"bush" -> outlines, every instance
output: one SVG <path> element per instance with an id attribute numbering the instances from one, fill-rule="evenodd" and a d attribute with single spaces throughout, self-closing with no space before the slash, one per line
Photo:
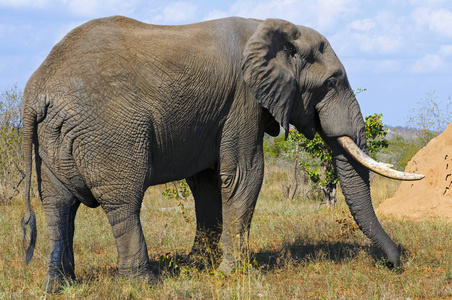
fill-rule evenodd
<path id="1" fill-rule="evenodd" d="M 396 135 L 389 140 L 389 147 L 381 151 L 379 155 L 384 162 L 390 163 L 394 165 L 395 169 L 403 171 L 408 163 L 411 159 L 419 150 L 425 146 L 425 140 L 421 139 L 405 138 L 400 135 Z"/>
<path id="2" fill-rule="evenodd" d="M 285 134 L 283 133 L 278 136 L 274 138 L 273 138 L 266 134 L 264 138 L 263 147 L 264 154 L 266 158 L 276 158 L 280 156 L 280 154 L 284 152 L 284 148 Z"/>
<path id="3" fill-rule="evenodd" d="M 20 105 L 22 97 L 22 92 L 15 84 L 11 89 L 4 92 L 0 95 L 0 202 L 4 203 L 10 201 L 18 192 L 19 187 L 25 176 L 23 171 L 22 150 L 22 135 L 23 137 Z"/>

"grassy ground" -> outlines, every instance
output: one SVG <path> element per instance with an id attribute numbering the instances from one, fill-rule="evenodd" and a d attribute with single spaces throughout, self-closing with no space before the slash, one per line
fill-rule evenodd
<path id="1" fill-rule="evenodd" d="M 0 206 L 0 299 L 34 299 L 39 297 L 54 299 L 226 299 L 409 299 L 452 299 L 452 225 L 440 220 L 423 222 L 397 221 L 380 216 L 383 225 L 401 249 L 403 268 L 401 272 L 390 271 L 384 265 L 384 256 L 360 232 L 352 229 L 348 209 L 341 197 L 334 212 L 322 207 L 319 212 L 314 214 L 319 201 L 302 199 L 282 200 L 282 180 L 285 176 L 280 167 L 270 166 L 267 171 L 264 186 L 257 205 L 251 232 L 251 252 L 249 256 L 250 265 L 229 276 L 207 271 L 200 271 L 184 266 L 179 262 L 185 258 L 191 246 L 195 230 L 194 210 L 190 201 L 185 201 L 185 218 L 176 200 L 169 200 L 161 194 L 165 186 L 151 188 L 146 195 L 142 212 L 142 222 L 152 264 L 160 268 L 160 284 L 151 286 L 117 277 L 115 244 L 105 215 L 101 209 L 80 208 L 76 220 L 75 253 L 77 281 L 56 295 L 46 295 L 40 286 L 45 275 L 48 251 L 46 227 L 42 207 L 37 199 L 33 200 L 38 222 L 38 240 L 33 260 L 29 266 L 24 265 L 24 251 L 22 245 L 22 232 L 18 223 L 23 212 L 23 205 L 20 197 L 10 204 Z M 376 177 L 372 184 L 374 202 L 376 206 L 395 191 L 398 183 Z M 179 263 L 176 270 L 168 268 L 168 261 Z"/>

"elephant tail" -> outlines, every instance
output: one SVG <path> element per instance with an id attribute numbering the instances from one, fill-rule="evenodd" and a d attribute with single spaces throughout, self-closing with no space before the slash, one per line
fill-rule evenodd
<path id="1" fill-rule="evenodd" d="M 26 264 L 29 263 L 33 255 L 36 242 L 37 233 L 36 220 L 35 214 L 31 206 L 30 198 L 32 167 L 32 156 L 33 142 L 36 138 L 35 135 L 37 123 L 36 113 L 31 109 L 27 110 L 24 104 L 23 119 L 23 150 L 25 169 L 25 191 L 24 195 L 25 209 L 25 215 L 21 220 L 21 225 L 24 234 L 23 239 L 23 244 L 27 249 L 25 259 Z M 26 242 L 27 238 L 27 225 L 29 226 L 31 231 L 29 244 L 27 248 Z"/>

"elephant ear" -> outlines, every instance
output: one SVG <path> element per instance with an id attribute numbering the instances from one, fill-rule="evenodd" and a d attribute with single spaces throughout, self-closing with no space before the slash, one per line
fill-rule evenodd
<path id="1" fill-rule="evenodd" d="M 296 67 L 293 58 L 296 53 L 295 47 L 293 42 L 299 38 L 300 33 L 297 27 L 293 24 L 284 20 L 274 19 L 267 19 L 259 25 L 256 31 L 249 39 L 244 49 L 242 61 L 242 70 L 245 81 L 256 99 L 263 107 L 267 109 L 278 123 L 288 132 L 289 130 L 289 120 L 292 104 L 296 93 L 297 85 L 295 74 Z"/>

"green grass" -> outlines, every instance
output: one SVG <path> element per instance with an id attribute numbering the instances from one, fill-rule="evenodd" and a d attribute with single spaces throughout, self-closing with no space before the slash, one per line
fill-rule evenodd
<path id="1" fill-rule="evenodd" d="M 117 277 L 115 244 L 106 216 L 101 209 L 80 208 L 76 219 L 75 252 L 77 281 L 53 296 L 45 294 L 40 286 L 45 275 L 48 252 L 45 218 L 39 199 L 33 199 L 32 203 L 37 215 L 38 237 L 34 258 L 28 267 L 24 263 L 24 250 L 22 246 L 22 233 L 19 223 L 24 207 L 20 196 L 10 204 L 0 206 L 0 299 L 35 299 L 40 297 L 52 299 L 269 299 L 441 299 L 452 298 L 452 224 L 440 220 L 419 222 L 400 221 L 380 216 L 382 224 L 401 249 L 403 270 L 399 272 L 390 271 L 385 267 L 383 254 L 368 241 L 361 232 L 352 230 L 338 220 L 350 220 L 348 209 L 341 198 L 334 212 L 322 207 L 318 214 L 314 214 L 319 201 L 302 199 L 282 200 L 281 194 L 281 167 L 269 166 L 265 181 L 255 212 L 251 233 L 249 262 L 258 262 L 229 276 L 207 270 L 201 271 L 183 265 L 182 261 L 190 249 L 195 231 L 194 209 L 186 208 L 186 218 L 182 215 L 181 209 L 161 210 L 166 207 L 177 207 L 178 200 L 169 200 L 161 194 L 165 186 L 151 188 L 146 195 L 142 212 L 142 220 L 150 258 L 154 267 L 159 268 L 160 283 L 151 285 Z M 374 200 L 376 205 L 395 191 L 398 183 L 376 177 L 372 183 Z M 167 267 L 167 261 L 176 261 L 179 267 L 175 270 Z M 166 263 L 159 260 L 162 255 L 166 257 Z M 187 200 L 186 207 L 194 204 Z"/>

